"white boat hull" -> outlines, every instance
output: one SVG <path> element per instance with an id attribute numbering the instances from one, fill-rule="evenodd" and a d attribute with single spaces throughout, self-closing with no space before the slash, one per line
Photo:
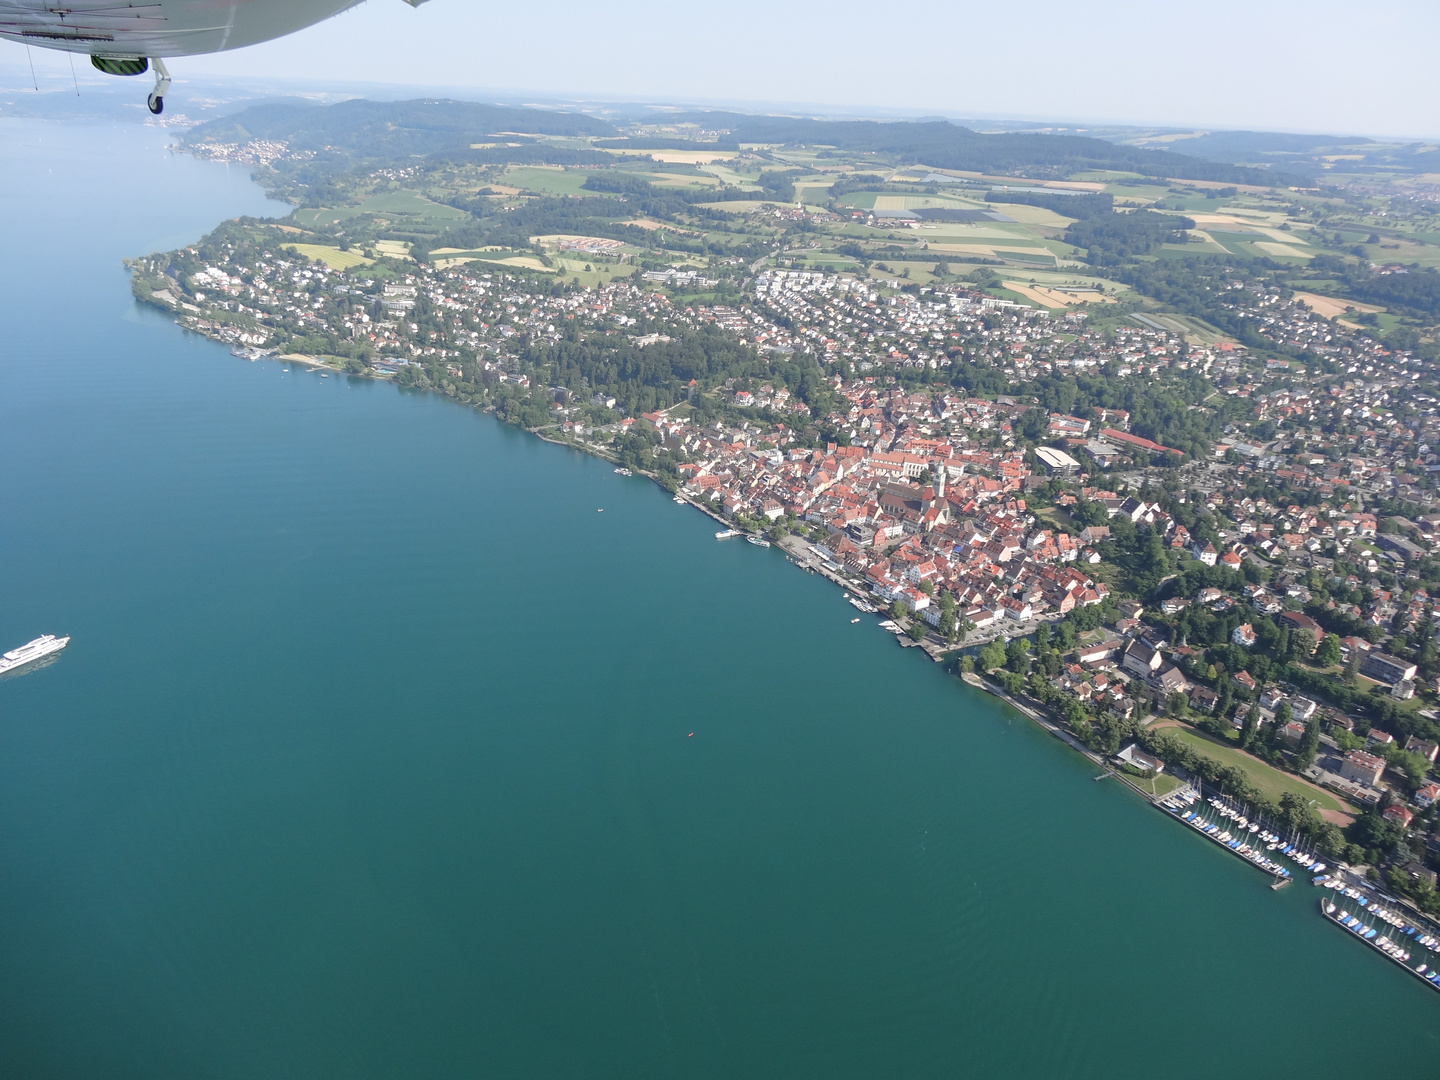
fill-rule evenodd
<path id="1" fill-rule="evenodd" d="M 20 670 L 47 658 L 55 656 L 66 648 L 71 640 L 68 636 L 62 638 L 49 635 L 43 636 L 0 656 L 0 676 Z"/>

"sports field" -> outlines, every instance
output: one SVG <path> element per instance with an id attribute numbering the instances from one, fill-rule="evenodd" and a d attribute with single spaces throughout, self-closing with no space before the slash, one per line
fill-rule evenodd
<path id="1" fill-rule="evenodd" d="M 1291 792 L 1314 802 L 1316 808 L 1350 814 L 1351 809 L 1333 795 L 1295 776 L 1278 770 L 1231 745 L 1225 745 L 1190 728 L 1176 725 L 1166 725 L 1163 730 L 1191 746 L 1199 753 L 1221 763 L 1239 768 L 1265 797 L 1277 802 L 1284 793 Z"/>

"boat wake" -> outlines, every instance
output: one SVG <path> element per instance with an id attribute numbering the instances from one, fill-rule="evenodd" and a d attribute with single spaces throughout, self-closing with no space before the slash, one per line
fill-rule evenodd
<path id="1" fill-rule="evenodd" d="M 60 653 L 54 653 L 43 658 L 4 672 L 0 672 L 0 682 L 20 678 L 38 671 L 55 665 L 60 659 Z"/>

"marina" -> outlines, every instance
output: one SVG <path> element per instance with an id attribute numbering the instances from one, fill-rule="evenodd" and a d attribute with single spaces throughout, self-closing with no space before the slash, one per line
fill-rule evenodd
<path id="1" fill-rule="evenodd" d="M 1419 935 L 1416 928 L 1404 923 L 1397 927 L 1388 919 L 1382 920 L 1390 929 L 1382 929 L 1373 925 L 1371 921 L 1380 917 L 1374 908 L 1356 907 L 1353 913 L 1343 898 L 1339 902 L 1323 896 L 1320 903 L 1321 912 L 1328 920 L 1342 928 L 1435 990 L 1440 991 L 1440 973 L 1431 964 L 1436 960 L 1437 940 L 1431 935 Z M 1429 941 L 1424 947 L 1428 954 L 1427 959 L 1412 966 L 1415 951 L 1406 944 L 1419 946 L 1421 941 Z M 1396 942 L 1395 937 L 1416 939 L 1409 943 Z M 1364 898 L 1357 898 L 1359 906 L 1365 904 Z"/>
<path id="2" fill-rule="evenodd" d="M 1282 840 L 1278 835 L 1263 829 L 1258 821 L 1252 821 L 1220 797 L 1204 799 L 1201 792 L 1188 785 L 1156 804 L 1213 842 L 1277 879 L 1275 887 L 1285 887 L 1294 875 L 1273 854 L 1284 854 L 1297 861 L 1308 859 L 1310 864 L 1315 864 L 1315 860 Z"/>

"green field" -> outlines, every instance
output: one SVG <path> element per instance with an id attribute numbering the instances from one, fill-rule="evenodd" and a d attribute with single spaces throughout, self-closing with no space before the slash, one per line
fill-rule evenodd
<path id="1" fill-rule="evenodd" d="M 393 191 L 370 197 L 354 205 L 338 208 L 296 210 L 293 218 L 300 224 L 311 227 L 336 224 L 361 215 L 369 214 L 426 220 L 442 223 L 454 223 L 470 217 L 463 211 L 446 205 L 433 202 L 423 197 L 407 191 Z"/>
<path id="2" fill-rule="evenodd" d="M 1176 736 L 1205 756 L 1224 764 L 1239 768 L 1265 797 L 1277 803 L 1284 792 L 1293 792 L 1308 800 L 1313 800 L 1317 808 L 1352 813 L 1352 809 L 1330 794 L 1268 765 L 1230 745 L 1224 745 L 1188 727 L 1166 727 L 1165 732 Z"/>
<path id="3" fill-rule="evenodd" d="M 996 249 L 997 257 L 1013 261 L 1049 266 L 1055 266 L 1058 260 L 1054 254 L 1047 251 L 1043 252 L 1036 250 L 1023 252 L 1019 251 Z"/>
<path id="4" fill-rule="evenodd" d="M 316 260 L 333 269 L 345 270 L 370 265 L 373 261 L 354 251 L 343 251 L 337 247 L 307 244 L 285 244 L 281 250 L 292 251 L 307 259 Z"/>
<path id="5" fill-rule="evenodd" d="M 500 182 L 507 186 L 545 195 L 580 195 L 584 190 L 584 185 L 592 172 L 580 170 L 565 170 L 557 167 L 547 168 L 528 166 L 513 166 L 507 169 Z"/>
<path id="6" fill-rule="evenodd" d="M 752 179 L 728 167 L 718 164 L 711 164 L 700 167 L 702 172 L 712 175 L 719 179 L 722 183 L 749 191 L 756 191 L 760 190 Z"/>

